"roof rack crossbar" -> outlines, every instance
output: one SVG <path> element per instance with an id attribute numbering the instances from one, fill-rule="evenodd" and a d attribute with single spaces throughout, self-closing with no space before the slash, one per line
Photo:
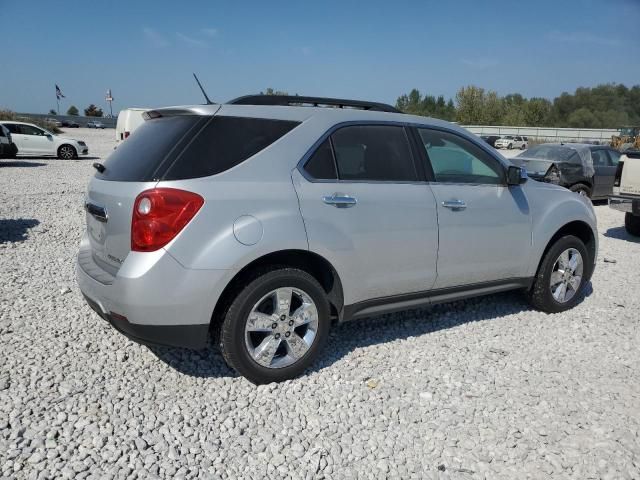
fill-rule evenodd
<path id="1" fill-rule="evenodd" d="M 357 108 L 365 110 L 398 113 L 403 113 L 394 107 L 383 103 L 353 100 L 304 96 L 272 95 L 247 95 L 229 101 L 228 104 L 243 105 L 293 106 L 298 106 L 306 104 L 316 106 L 329 106 L 341 108 Z"/>

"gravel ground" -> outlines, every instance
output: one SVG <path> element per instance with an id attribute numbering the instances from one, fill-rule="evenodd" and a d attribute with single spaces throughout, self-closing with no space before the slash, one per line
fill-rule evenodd
<path id="1" fill-rule="evenodd" d="M 640 243 L 624 232 L 622 215 L 603 205 L 596 206 L 600 232 L 599 263 L 584 302 L 568 313 L 547 315 L 531 310 L 518 294 L 511 293 L 363 320 L 335 328 L 320 361 L 305 376 L 288 382 L 257 387 L 231 373 L 215 350 L 152 349 L 137 345 L 110 328 L 86 306 L 74 281 L 74 258 L 83 227 L 82 197 L 96 158 L 102 158 L 112 149 L 114 130 L 93 131 L 79 129 L 70 134 L 87 141 L 93 158 L 74 161 L 44 160 L 0 160 L 0 478 L 438 478 L 465 479 L 528 478 L 623 479 L 640 478 L 640 412 L 639 307 Z"/>

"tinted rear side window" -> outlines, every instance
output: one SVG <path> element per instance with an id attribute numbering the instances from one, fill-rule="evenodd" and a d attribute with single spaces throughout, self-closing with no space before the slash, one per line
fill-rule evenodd
<path id="1" fill-rule="evenodd" d="M 381 126 L 365 125 L 344 127 L 336 131 L 332 136 L 339 179 L 344 180 L 403 181 L 417 181 L 417 176 L 408 141 L 403 126 Z"/>
<path id="2" fill-rule="evenodd" d="M 255 118 L 227 117 L 221 116 L 212 118 L 202 130 L 176 159 L 163 177 L 164 180 L 176 180 L 214 175 L 229 169 L 241 163 L 267 147 L 289 132 L 299 124 L 299 122 Z"/>
<path id="3" fill-rule="evenodd" d="M 332 180 L 337 179 L 336 169 L 331 146 L 329 139 L 327 138 L 318 148 L 305 165 L 305 169 L 309 175 L 315 179 Z"/>
<path id="4" fill-rule="evenodd" d="M 105 168 L 104 173 L 96 173 L 96 177 L 103 180 L 120 181 L 150 181 L 156 179 L 160 168 L 164 161 L 176 152 L 178 146 L 191 130 L 197 131 L 197 126 L 205 122 L 207 117 L 190 116 L 179 116 L 163 117 L 146 121 L 128 138 L 119 144 L 106 160 L 104 164 Z"/>

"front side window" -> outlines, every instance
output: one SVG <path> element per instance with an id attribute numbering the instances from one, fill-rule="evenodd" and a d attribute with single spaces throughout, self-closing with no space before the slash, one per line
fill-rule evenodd
<path id="1" fill-rule="evenodd" d="M 452 133 L 442 131 L 418 128 L 418 131 L 427 154 L 436 182 L 449 183 L 496 184 L 503 184 L 504 168 L 500 163 L 481 148 L 470 141 Z M 430 165 L 426 165 L 427 172 Z"/>
<path id="2" fill-rule="evenodd" d="M 331 135 L 339 179 L 347 181 L 417 181 L 417 176 L 405 130 L 402 126 L 372 125 L 342 127 Z"/>

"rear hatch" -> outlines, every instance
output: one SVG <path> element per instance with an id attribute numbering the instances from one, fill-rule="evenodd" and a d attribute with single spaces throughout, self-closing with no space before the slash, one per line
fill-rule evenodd
<path id="1" fill-rule="evenodd" d="M 87 229 L 90 251 L 80 252 L 80 262 L 87 273 L 92 274 L 96 265 L 114 277 L 131 249 L 131 227 L 133 207 L 136 197 L 142 192 L 155 186 L 177 154 L 210 117 L 183 114 L 148 120 L 125 142 L 112 152 L 103 165 L 105 170 L 96 172 L 95 176 L 90 182 L 85 201 Z M 93 278 L 102 277 L 101 272 L 97 271 Z M 91 260 L 95 265 L 89 265 Z"/>
<path id="2" fill-rule="evenodd" d="M 524 157 L 514 157 L 509 160 L 515 165 L 524 168 L 530 176 L 544 176 L 554 162 L 549 160 L 536 159 L 532 159 Z"/>

